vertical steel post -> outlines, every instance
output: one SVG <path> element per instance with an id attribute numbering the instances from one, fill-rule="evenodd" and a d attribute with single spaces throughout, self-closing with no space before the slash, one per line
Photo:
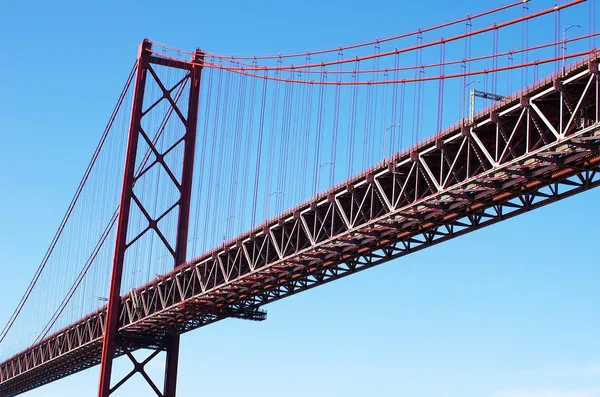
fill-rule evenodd
<path id="1" fill-rule="evenodd" d="M 110 287 L 107 315 L 103 339 L 98 397 L 108 397 L 110 393 L 110 386 L 112 367 L 116 344 L 120 306 L 120 294 L 124 257 L 127 246 L 127 234 L 133 186 L 136 154 L 138 146 L 138 141 L 142 115 L 147 72 L 149 64 L 151 43 L 145 39 L 140 45 L 138 53 L 138 62 L 128 140 L 124 172 L 117 227 L 117 232 Z"/>
<path id="2" fill-rule="evenodd" d="M 199 49 L 195 53 L 192 57 L 193 66 L 190 72 L 190 89 L 188 103 L 187 123 L 186 127 L 185 146 L 183 156 L 182 176 L 179 215 L 178 221 L 175 265 L 183 264 L 186 260 L 188 237 L 190 205 L 193 181 L 193 171 L 196 141 L 197 123 L 199 100 L 201 74 L 204 60 L 204 55 Z"/>
<path id="3" fill-rule="evenodd" d="M 179 351 L 180 335 L 174 333 L 168 342 L 166 350 L 166 357 L 164 379 L 163 397 L 176 397 L 176 390 L 178 367 Z"/>
<path id="4" fill-rule="evenodd" d="M 193 66 L 190 72 L 190 84 L 184 153 L 183 155 L 182 176 L 176 246 L 176 252 L 175 262 L 176 266 L 185 263 L 187 250 L 191 196 L 193 184 L 193 173 L 196 142 L 198 108 L 199 104 L 200 82 L 204 56 L 205 55 L 198 49 L 192 57 Z M 179 334 L 173 334 L 167 346 L 164 387 L 164 397 L 175 397 L 176 391 L 179 350 Z"/>

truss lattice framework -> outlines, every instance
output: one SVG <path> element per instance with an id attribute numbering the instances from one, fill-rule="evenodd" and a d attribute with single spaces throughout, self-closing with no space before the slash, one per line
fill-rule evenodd
<path id="1" fill-rule="evenodd" d="M 144 39 L 139 48 L 134 94 L 117 227 L 115 249 L 100 360 L 100 377 L 98 397 L 108 397 L 135 373 L 140 373 L 154 392 L 161 397 L 175 397 L 176 391 L 179 344 L 179 332 L 163 332 L 163 343 L 155 351 L 155 355 L 163 348 L 166 352 L 162 393 L 144 370 L 145 363 L 138 363 L 131 353 L 132 347 L 120 336 L 121 284 L 124 265 L 129 259 L 136 259 L 130 248 L 144 238 L 153 233 L 167 253 L 171 254 L 174 265 L 185 264 L 192 185 L 201 71 L 203 66 L 203 54 L 199 49 L 194 53 L 190 62 L 160 59 L 152 55 L 151 43 Z M 179 133 L 166 139 L 162 130 L 163 122 L 156 132 L 154 141 L 146 128 L 152 128 L 147 116 L 164 100 L 168 105 L 163 119 L 166 124 L 171 115 L 180 126 Z M 171 202 L 163 208 L 155 205 L 152 212 L 152 203 L 157 204 L 157 196 L 140 196 L 136 191 L 143 191 L 144 183 L 153 179 L 149 170 L 155 168 L 165 173 L 171 183 L 161 186 L 162 196 L 171 197 Z M 134 371 L 112 386 L 112 369 L 115 355 L 126 353 L 134 365 Z M 169 72 L 180 69 L 179 81 L 171 87 L 161 80 L 153 64 L 169 68 Z M 163 94 L 150 100 L 145 96 L 149 75 Z M 160 222 L 171 214 L 176 214 L 177 228 L 171 236 Z M 131 217 L 134 211 L 134 205 L 148 225 L 138 230 L 129 228 L 137 222 Z M 178 148 L 183 150 L 182 160 L 169 163 L 167 155 Z M 184 106 L 186 101 L 178 104 L 176 91 L 183 92 L 187 84 L 188 88 L 187 113 Z M 138 160 L 138 145 L 141 139 L 147 146 L 146 155 Z M 164 147 L 157 145 L 160 137 Z"/>
<path id="2" fill-rule="evenodd" d="M 170 333 L 182 333 L 227 317 L 237 317 L 263 320 L 265 314 L 257 309 L 265 304 L 484 227 L 600 185 L 600 88 L 596 60 L 577 66 L 557 80 L 536 86 L 493 112 L 476 118 L 470 126 L 457 129 L 424 143 L 412 151 L 397 156 L 248 233 L 215 250 L 184 265 L 123 297 L 119 321 L 120 333 L 130 348 L 161 347 Z M 0 395 L 12 396 L 98 363 L 105 312 L 99 311 L 0 365 Z"/>

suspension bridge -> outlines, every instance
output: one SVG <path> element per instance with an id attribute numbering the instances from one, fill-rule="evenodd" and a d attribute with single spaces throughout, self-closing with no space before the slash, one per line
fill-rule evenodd
<path id="1" fill-rule="evenodd" d="M 600 99 L 595 1 L 575 0 L 552 4 L 524 0 L 391 37 L 329 49 L 271 55 L 226 55 L 199 49 L 188 51 L 144 40 L 112 114 L 55 235 L 26 291 L 0 332 L 0 396 L 14 396 L 96 365 L 100 365 L 99 397 L 113 394 L 138 372 L 158 396 L 175 396 L 180 335 L 223 319 L 266 320 L 264 305 L 513 217 L 600 185 Z M 144 371 L 144 365 L 166 351 L 164 384 L 158 384 Z M 133 370 L 120 380 L 112 376 L 113 360 L 124 355 L 134 363 Z M 143 348 L 152 352 L 142 363 L 132 353 Z"/>

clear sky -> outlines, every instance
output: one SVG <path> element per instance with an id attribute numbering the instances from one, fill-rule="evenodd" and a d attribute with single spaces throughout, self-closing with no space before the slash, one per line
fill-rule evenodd
<path id="1" fill-rule="evenodd" d="M 182 336 L 178 396 L 291 396 L 564 397 L 600 397 L 600 293 L 596 225 L 600 220 L 600 191 L 592 191 L 393 262 L 267 306 L 268 320 L 260 323 L 229 319 Z M 0 7 L 0 74 L 2 78 L 0 101 L 0 243 L 2 278 L 0 324 L 9 317 L 51 240 L 107 120 L 143 36 L 181 48 L 203 47 L 220 53 L 273 53 L 332 47 L 383 37 L 454 19 L 507 2 L 467 0 L 459 2 L 432 0 L 427 2 L 312 0 L 296 3 L 269 0 L 214 2 L 108 1 L 104 2 L 45 1 L 4 2 Z M 94 368 L 31 392 L 27 396 L 95 396 L 99 371 Z M 141 382 L 132 382 L 122 395 L 149 395 Z M 158 362 L 150 365 L 150 372 L 161 372 Z"/>

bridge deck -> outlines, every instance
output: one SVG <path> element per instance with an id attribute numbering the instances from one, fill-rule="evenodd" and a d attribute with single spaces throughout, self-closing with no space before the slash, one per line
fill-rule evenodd
<path id="1" fill-rule="evenodd" d="M 503 100 L 492 108 L 478 114 L 469 126 L 456 125 L 418 145 L 391 158 L 245 234 L 155 280 L 123 297 L 120 324 L 121 345 L 133 348 L 160 347 L 169 332 L 182 333 L 228 317 L 261 319 L 260 306 L 517 215 L 600 185 L 600 161 L 599 86 L 597 62 L 595 58 L 572 65 L 565 73 L 543 80 Z M 13 396 L 99 363 L 105 311 L 101 309 L 0 364 L 0 396 Z"/>

